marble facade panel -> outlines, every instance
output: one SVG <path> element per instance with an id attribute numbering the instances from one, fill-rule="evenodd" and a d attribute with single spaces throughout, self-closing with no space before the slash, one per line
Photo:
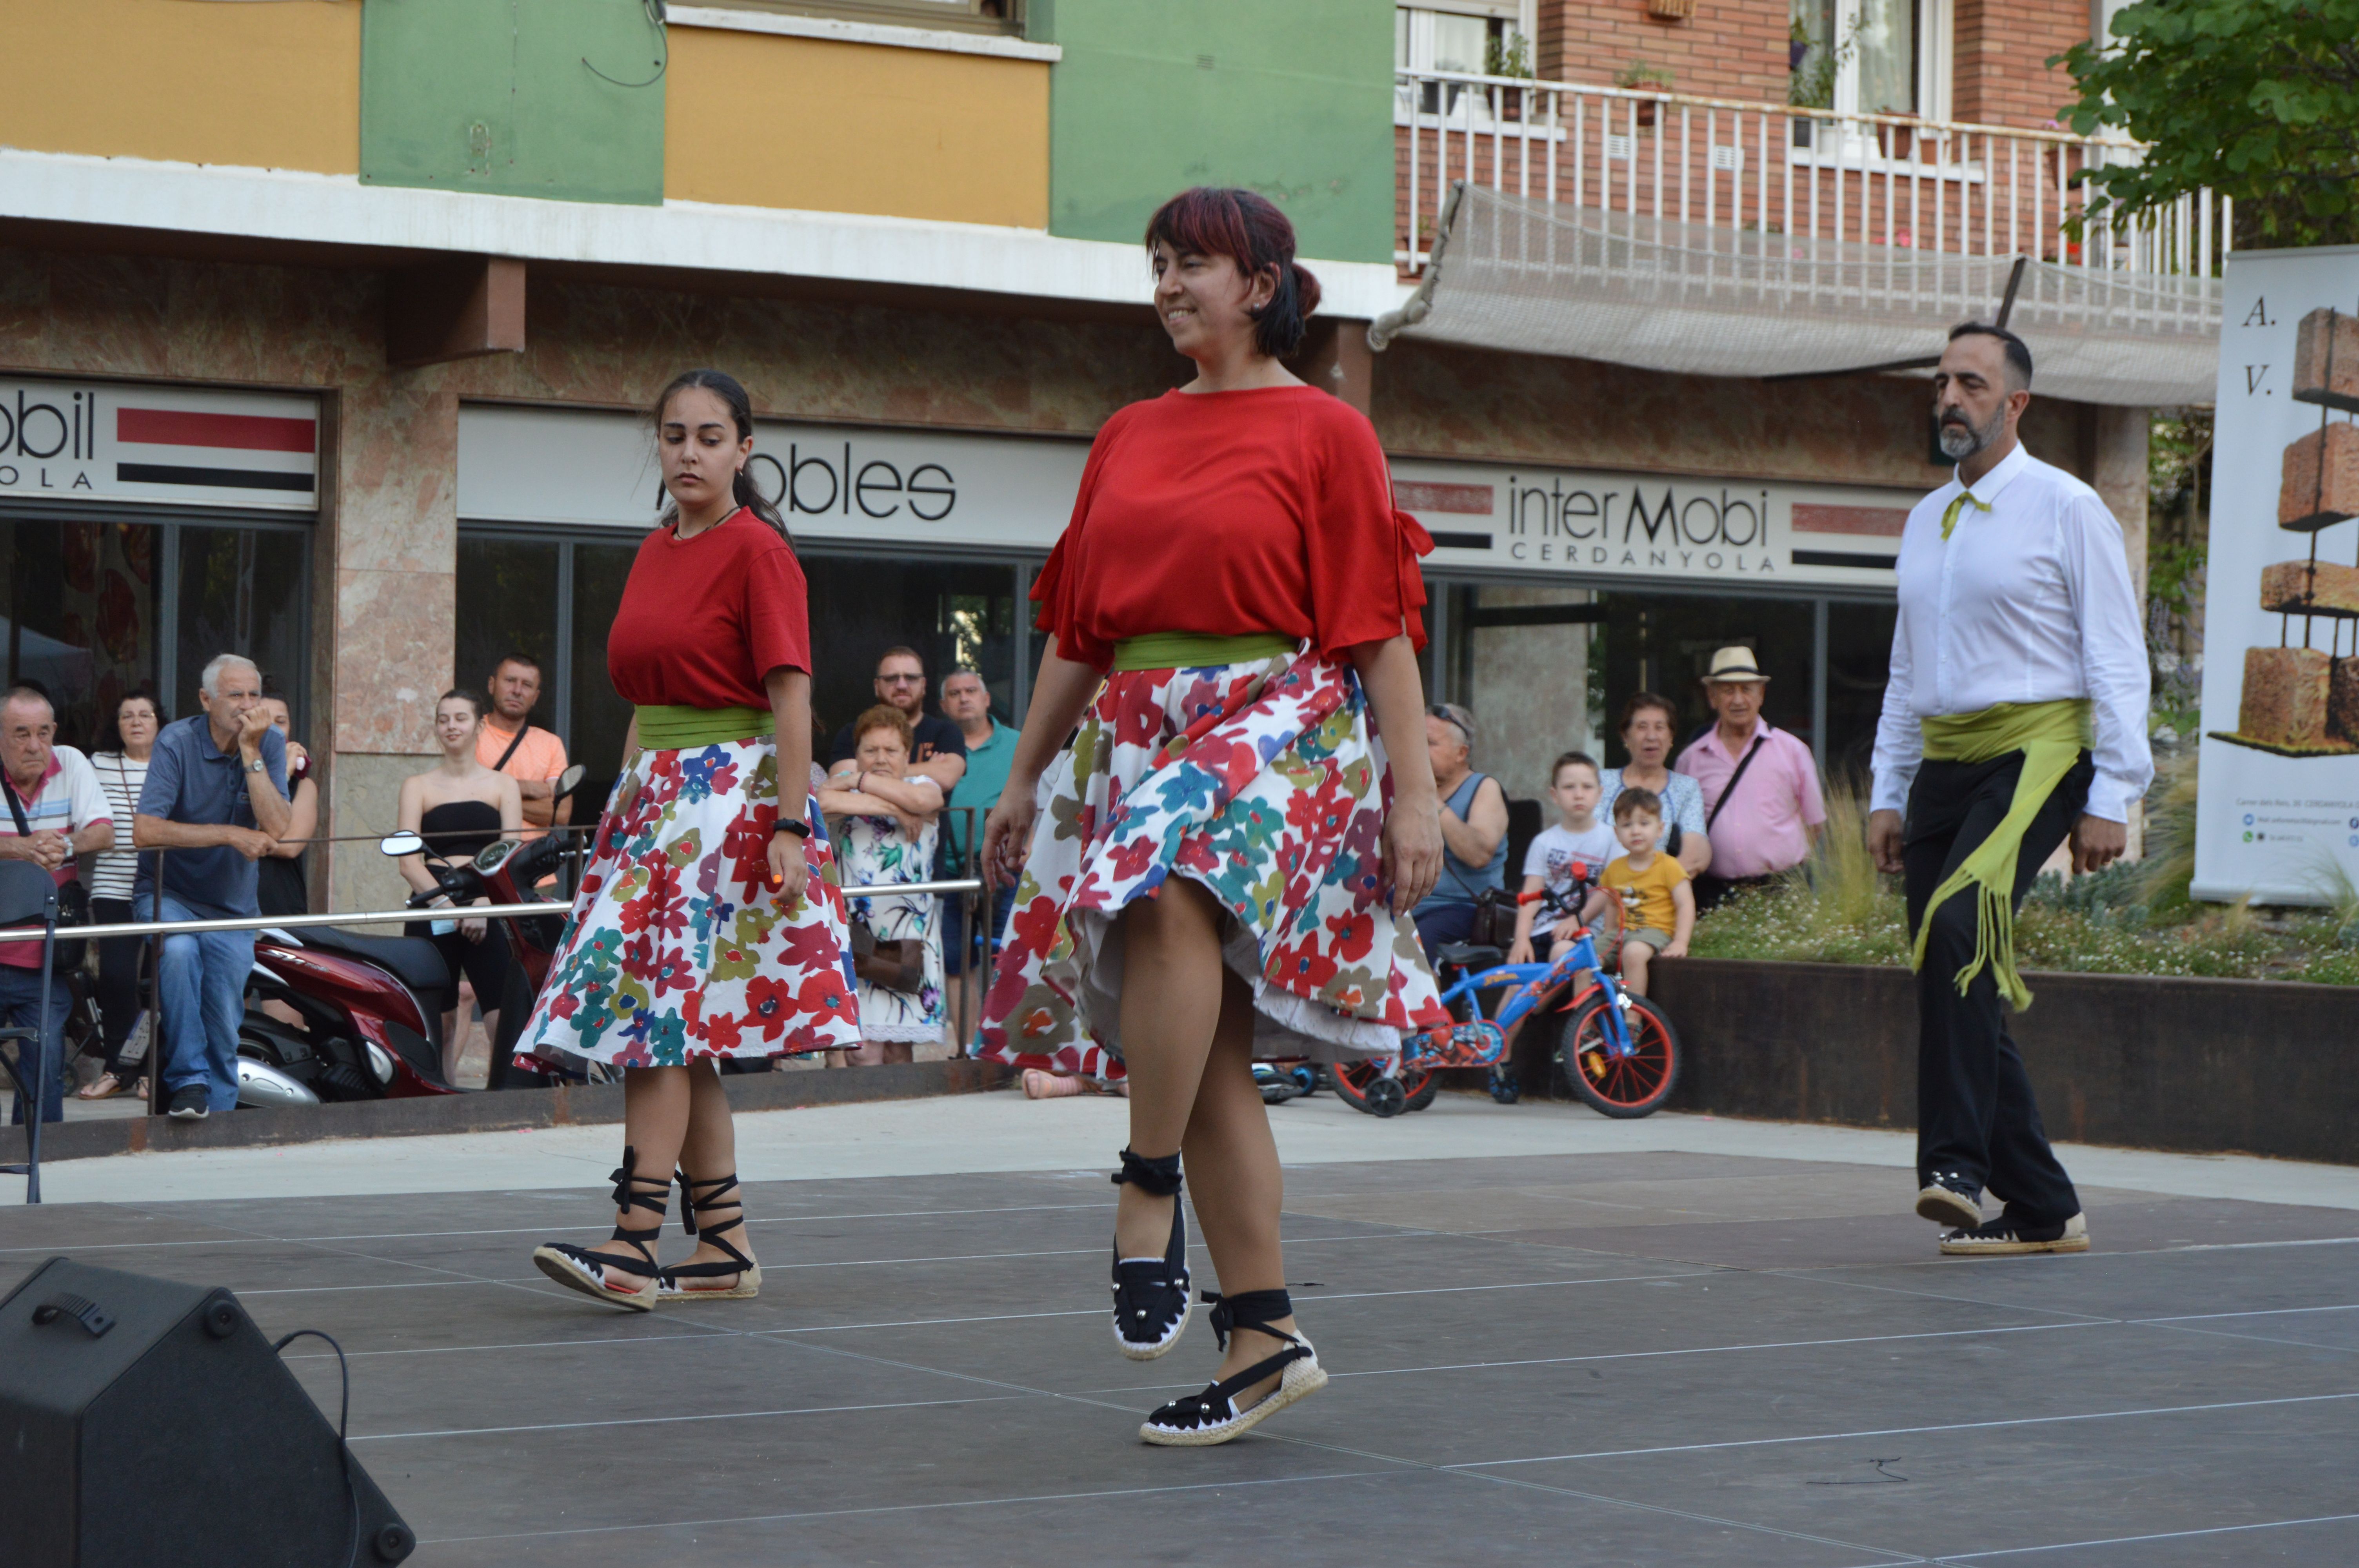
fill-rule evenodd
<path id="1" fill-rule="evenodd" d="M 426 573 L 340 570 L 337 577 L 335 741 L 337 751 L 429 756 L 439 754 L 431 735 L 435 699 L 451 686 L 454 640 L 454 575 L 449 571 Z"/>

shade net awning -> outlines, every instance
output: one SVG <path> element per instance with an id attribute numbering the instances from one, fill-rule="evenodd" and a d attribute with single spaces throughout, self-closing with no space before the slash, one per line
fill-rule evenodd
<path id="1" fill-rule="evenodd" d="M 1996 318 L 2019 257 L 1931 254 L 1898 247 L 1729 229 L 1555 204 L 1462 184 L 1453 189 L 1439 243 L 1416 296 L 1371 328 L 1371 343 L 1381 350 L 1395 335 L 1505 351 L 1583 358 L 1660 372 L 1744 377 L 1862 370 L 1938 355 L 1952 325 Z M 2209 403 L 2214 396 L 2222 295 L 2218 279 L 2096 270 L 2027 259 L 2007 323 L 2032 349 L 2038 394 L 2089 403 L 2145 406 Z"/>

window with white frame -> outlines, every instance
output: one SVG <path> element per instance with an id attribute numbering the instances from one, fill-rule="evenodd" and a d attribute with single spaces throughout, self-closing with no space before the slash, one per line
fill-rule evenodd
<path id="1" fill-rule="evenodd" d="M 1792 75 L 1788 101 L 1798 106 L 1830 109 L 1842 114 L 1879 114 L 1942 121 L 1949 116 L 1951 98 L 1952 0 L 1788 0 Z"/>
<path id="2" fill-rule="evenodd" d="M 1426 4 L 1396 7 L 1396 66 L 1400 70 L 1525 76 L 1533 74 L 1531 53 L 1537 0 L 1427 0 Z M 1427 82 L 1414 94 L 1405 89 L 1398 96 L 1401 110 L 1413 103 L 1420 112 L 1430 114 L 1460 103 L 1460 89 L 1443 94 L 1440 83 Z"/>

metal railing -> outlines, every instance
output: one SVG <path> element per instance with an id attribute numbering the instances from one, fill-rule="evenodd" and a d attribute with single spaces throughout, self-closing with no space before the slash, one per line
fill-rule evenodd
<path id="1" fill-rule="evenodd" d="M 1428 265 L 1449 185 L 1459 179 L 1531 199 L 1633 218 L 1966 255 L 2025 255 L 2093 270 L 2217 276 L 2228 248 L 2234 205 L 2206 189 L 2136 220 L 2093 222 L 2077 235 L 2090 170 L 2137 161 L 2144 147 L 2125 139 L 1691 96 L 1667 92 L 1406 69 L 1396 72 L 1397 264 L 1414 276 Z"/>

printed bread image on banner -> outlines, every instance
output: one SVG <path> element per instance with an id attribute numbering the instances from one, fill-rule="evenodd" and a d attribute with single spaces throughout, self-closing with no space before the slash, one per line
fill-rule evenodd
<path id="1" fill-rule="evenodd" d="M 2332 902 L 2359 878 L 2359 246 L 2234 254 L 2228 264 L 2214 432 L 2195 893 L 2200 897 L 2311 903 Z"/>

